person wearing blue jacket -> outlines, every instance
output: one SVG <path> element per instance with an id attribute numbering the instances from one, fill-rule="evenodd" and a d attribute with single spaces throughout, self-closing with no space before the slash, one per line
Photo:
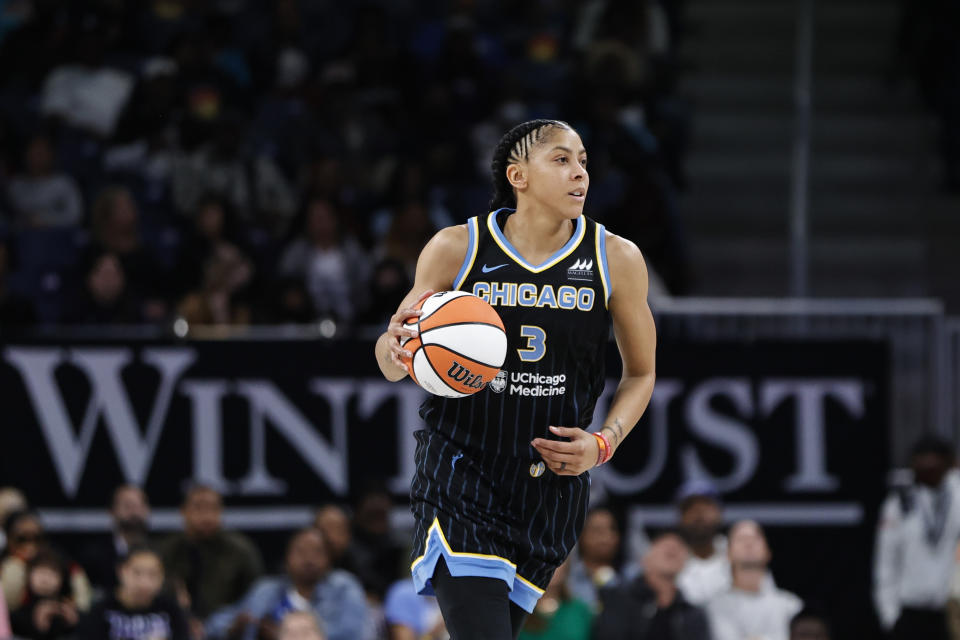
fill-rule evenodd
<path id="1" fill-rule="evenodd" d="M 364 591 L 358 579 L 346 571 L 332 569 L 322 533 L 318 529 L 310 528 L 296 532 L 288 544 L 285 563 L 286 575 L 262 578 L 255 583 L 241 600 L 212 614 L 206 624 L 207 637 L 212 640 L 253 640 L 259 637 L 274 638 L 286 613 L 293 611 L 312 611 L 323 623 L 329 640 L 355 640 L 364 638 L 371 626 Z"/>

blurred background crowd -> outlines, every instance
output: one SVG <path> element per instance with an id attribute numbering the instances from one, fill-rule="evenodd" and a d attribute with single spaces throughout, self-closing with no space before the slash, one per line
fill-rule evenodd
<path id="1" fill-rule="evenodd" d="M 489 157 L 499 137 L 515 123 L 547 113 L 564 115 L 588 141 L 591 158 L 591 215 L 639 243 L 671 292 L 684 292 L 687 276 L 675 195 L 684 185 L 682 162 L 689 121 L 688 107 L 672 92 L 678 71 L 675 50 L 682 33 L 678 2 L 532 2 L 503 11 L 496 2 L 269 2 L 174 0 L 152 2 L 15 0 L 3 2 L 0 52 L 0 326 L 162 323 L 180 316 L 192 324 L 302 323 L 331 318 L 347 331 L 358 323 L 380 324 L 409 287 L 419 250 L 438 228 L 484 212 L 490 195 Z"/>
<path id="2" fill-rule="evenodd" d="M 14 487 L 0 488 L 0 638 L 101 640 L 109 638 L 136 640 L 233 640 L 441 640 L 447 637 L 435 598 L 416 595 L 409 571 L 411 535 L 391 518 L 392 499 L 384 489 L 373 486 L 352 504 L 328 503 L 316 509 L 311 524 L 290 533 L 284 545 L 260 545 L 223 523 L 224 497 L 210 486 L 195 484 L 187 487 L 180 509 L 180 527 L 171 532 L 152 531 L 150 497 L 137 485 L 118 485 L 109 500 L 110 531 L 106 534 L 58 539 L 51 536 L 23 493 Z M 776 553 L 790 553 L 790 549 L 771 549 L 763 528 L 755 521 L 730 519 L 715 485 L 698 479 L 680 486 L 674 504 L 677 526 L 653 529 L 602 502 L 591 506 L 577 548 L 555 574 L 520 635 L 523 640 L 831 640 L 831 615 L 841 603 L 828 603 L 817 586 L 811 593 L 794 594 L 778 585 L 772 562 Z M 960 640 L 960 476 L 951 442 L 924 436 L 912 448 L 910 474 L 900 480 L 885 501 L 876 524 L 873 594 L 878 624 L 894 640 Z M 861 620 L 855 637 L 869 637 L 875 621 Z"/>
<path id="3" fill-rule="evenodd" d="M 0 507 L 5 541 L 0 564 L 0 638 L 102 640 L 106 638 L 152 639 L 417 640 L 448 638 L 435 598 L 416 595 L 409 573 L 409 534 L 390 527 L 390 495 L 376 490 L 364 494 L 356 505 L 325 504 L 316 510 L 313 525 L 292 533 L 283 549 L 260 549 L 246 535 L 223 526 L 223 497 L 211 487 L 196 485 L 188 488 L 181 507 L 183 530 L 165 536 L 150 530 L 150 501 L 140 487 L 126 484 L 115 489 L 110 506 L 111 533 L 75 543 L 72 557 L 50 536 L 22 493 L 12 487 L 0 488 Z M 745 640 L 749 638 L 824 640 L 831 638 L 828 621 L 796 596 L 777 587 L 768 566 L 772 557 L 762 528 L 752 520 L 733 523 L 725 536 L 723 506 L 713 486 L 693 482 L 682 489 L 677 501 L 679 529 L 651 532 L 623 529 L 619 515 L 604 506 L 594 507 L 588 515 L 578 550 L 557 572 L 520 635 L 525 640 L 613 640 L 635 638 L 651 640 Z"/>

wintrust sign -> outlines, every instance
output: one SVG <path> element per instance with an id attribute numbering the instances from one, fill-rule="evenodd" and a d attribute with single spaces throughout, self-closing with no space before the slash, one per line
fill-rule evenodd
<path id="1" fill-rule="evenodd" d="M 176 505 L 184 481 L 202 481 L 247 504 L 309 504 L 353 494 L 371 478 L 381 478 L 398 497 L 406 494 L 414 471 L 415 432 L 423 426 L 417 411 L 425 393 L 411 382 L 390 383 L 375 375 L 375 363 L 355 356 L 373 348 L 368 342 L 318 343 L 240 341 L 178 345 L 13 345 L 0 350 L 0 417 L 6 426 L 0 430 L 0 484 L 17 483 L 42 505 L 102 506 L 116 483 L 129 482 L 146 486 L 157 505 Z M 867 357 L 863 347 L 767 346 L 758 360 L 752 346 L 698 347 L 694 352 L 661 344 L 657 384 L 645 416 L 611 462 L 596 473 L 609 492 L 649 502 L 669 502 L 680 483 L 689 478 L 709 478 L 724 493 L 747 500 L 857 499 L 859 477 L 882 484 L 885 455 L 885 373 L 878 360 Z M 599 427 L 619 380 L 611 375 L 597 406 L 593 428 Z M 800 354 L 791 366 L 768 366 L 794 353 Z M 705 358 L 711 349 L 723 357 Z M 620 364 L 611 356 L 611 370 Z"/>

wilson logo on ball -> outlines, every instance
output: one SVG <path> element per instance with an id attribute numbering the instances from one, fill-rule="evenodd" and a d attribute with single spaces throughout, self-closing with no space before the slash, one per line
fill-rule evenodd
<path id="1" fill-rule="evenodd" d="M 485 383 L 482 375 L 475 375 L 455 360 L 447 372 L 447 376 L 471 389 L 482 389 Z"/>

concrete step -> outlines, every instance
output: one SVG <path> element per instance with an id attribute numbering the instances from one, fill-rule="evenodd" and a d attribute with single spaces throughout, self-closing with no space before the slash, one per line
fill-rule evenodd
<path id="1" fill-rule="evenodd" d="M 821 38 L 816 38 L 814 42 L 813 57 L 813 72 L 842 73 L 883 73 L 892 65 L 894 49 L 885 45 L 879 46 L 873 40 L 843 39 L 838 38 L 825 41 Z"/>
<path id="2" fill-rule="evenodd" d="M 693 100 L 698 106 L 699 113 L 697 123 L 702 116 L 716 110 L 733 111 L 747 108 L 771 112 L 794 109 L 792 76 L 788 73 L 748 73 L 744 72 L 712 73 L 691 72 L 680 79 L 679 93 Z"/>
<path id="3" fill-rule="evenodd" d="M 875 155 L 867 153 L 831 153 L 815 158 L 811 165 L 811 188 L 814 193 L 839 191 L 845 193 L 861 192 L 888 196 L 894 194 L 915 194 L 936 188 L 938 174 L 932 158 L 920 156 Z"/>
<path id="4" fill-rule="evenodd" d="M 827 153 L 868 154 L 893 154 L 901 157 L 908 154 L 926 154 L 935 140 L 936 129 L 930 120 L 913 114 L 887 115 L 862 114 L 856 115 L 814 113 L 812 125 L 812 147 L 816 158 Z"/>
<path id="5" fill-rule="evenodd" d="M 925 213 L 914 195 L 903 195 L 888 197 L 858 192 L 849 194 L 829 193 L 811 193 L 809 216 L 810 233 L 816 236 L 847 233 L 854 234 L 868 228 L 871 233 L 882 233 L 892 235 L 922 234 L 927 226 Z"/>
<path id="6" fill-rule="evenodd" d="M 779 37 L 775 36 L 758 35 L 752 38 L 747 37 L 708 41 L 697 39 L 689 39 L 682 48 L 681 55 L 692 62 L 694 68 L 703 73 L 724 73 L 737 72 L 768 73 L 775 72 L 787 74 L 792 72 L 795 66 L 795 52 L 793 43 L 791 38 Z"/>
<path id="7" fill-rule="evenodd" d="M 699 153 L 692 156 L 687 163 L 688 172 L 698 180 L 714 181 L 723 180 L 741 184 L 750 182 L 777 181 L 785 180 L 789 176 L 790 164 L 789 156 L 783 152 L 752 152 L 747 149 L 731 148 L 724 151 Z"/>
<path id="8" fill-rule="evenodd" d="M 767 25 L 780 21 L 793 22 L 796 18 L 796 0 L 740 0 L 728 1 L 706 0 L 688 1 L 685 10 L 685 18 L 690 21 L 698 23 L 735 23 L 740 24 L 752 22 L 757 22 Z"/>
<path id="9" fill-rule="evenodd" d="M 764 110 L 757 112 L 740 111 L 736 112 L 714 110 L 699 116 L 695 123 L 692 145 L 694 151 L 728 153 L 733 150 L 767 154 L 784 153 L 790 148 L 794 126 L 794 117 L 790 114 L 774 113 Z"/>
<path id="10" fill-rule="evenodd" d="M 714 111 L 735 112 L 744 108 L 771 113 L 788 111 L 792 113 L 795 109 L 793 68 L 771 73 L 758 73 L 742 70 L 708 73 L 693 71 L 680 79 L 679 93 L 693 101 L 701 112 L 709 113 Z M 893 85 L 886 82 L 881 73 L 867 74 L 815 73 L 811 86 L 814 108 L 817 113 L 831 113 L 851 115 L 916 114 L 921 108 L 915 89 L 908 83 Z"/>
<path id="11" fill-rule="evenodd" d="M 866 115 L 826 114 L 814 113 L 811 132 L 813 149 L 816 154 L 833 152 L 862 153 L 894 152 L 899 155 L 926 152 L 936 140 L 937 126 L 931 120 L 911 114 Z M 767 110 L 733 112 L 714 109 L 696 119 L 692 145 L 694 151 L 730 153 L 732 149 L 763 153 L 788 153 L 793 143 L 795 121 L 793 113 L 772 113 Z"/>
<path id="12" fill-rule="evenodd" d="M 845 237 L 813 238 L 808 249 L 810 294 L 861 297 L 892 295 L 921 295 L 925 290 L 925 244 L 922 238 L 867 237 L 858 235 Z M 691 241 L 691 253 L 696 281 L 695 293 L 707 295 L 789 295 L 789 243 L 787 238 L 763 235 L 741 236 L 732 237 L 715 236 Z"/>
<path id="13" fill-rule="evenodd" d="M 867 194 L 820 194 L 812 193 L 808 215 L 810 233 L 815 236 L 858 233 L 867 228 L 873 233 L 895 235 L 919 233 L 926 227 L 925 214 L 917 205 L 915 197 L 880 197 Z M 690 193 L 681 200 L 680 210 L 686 228 L 690 234 L 719 235 L 737 230 L 760 234 L 787 235 L 789 228 L 790 205 L 788 192 L 781 198 L 772 198 L 767 195 L 745 191 L 732 199 L 708 194 Z"/>

